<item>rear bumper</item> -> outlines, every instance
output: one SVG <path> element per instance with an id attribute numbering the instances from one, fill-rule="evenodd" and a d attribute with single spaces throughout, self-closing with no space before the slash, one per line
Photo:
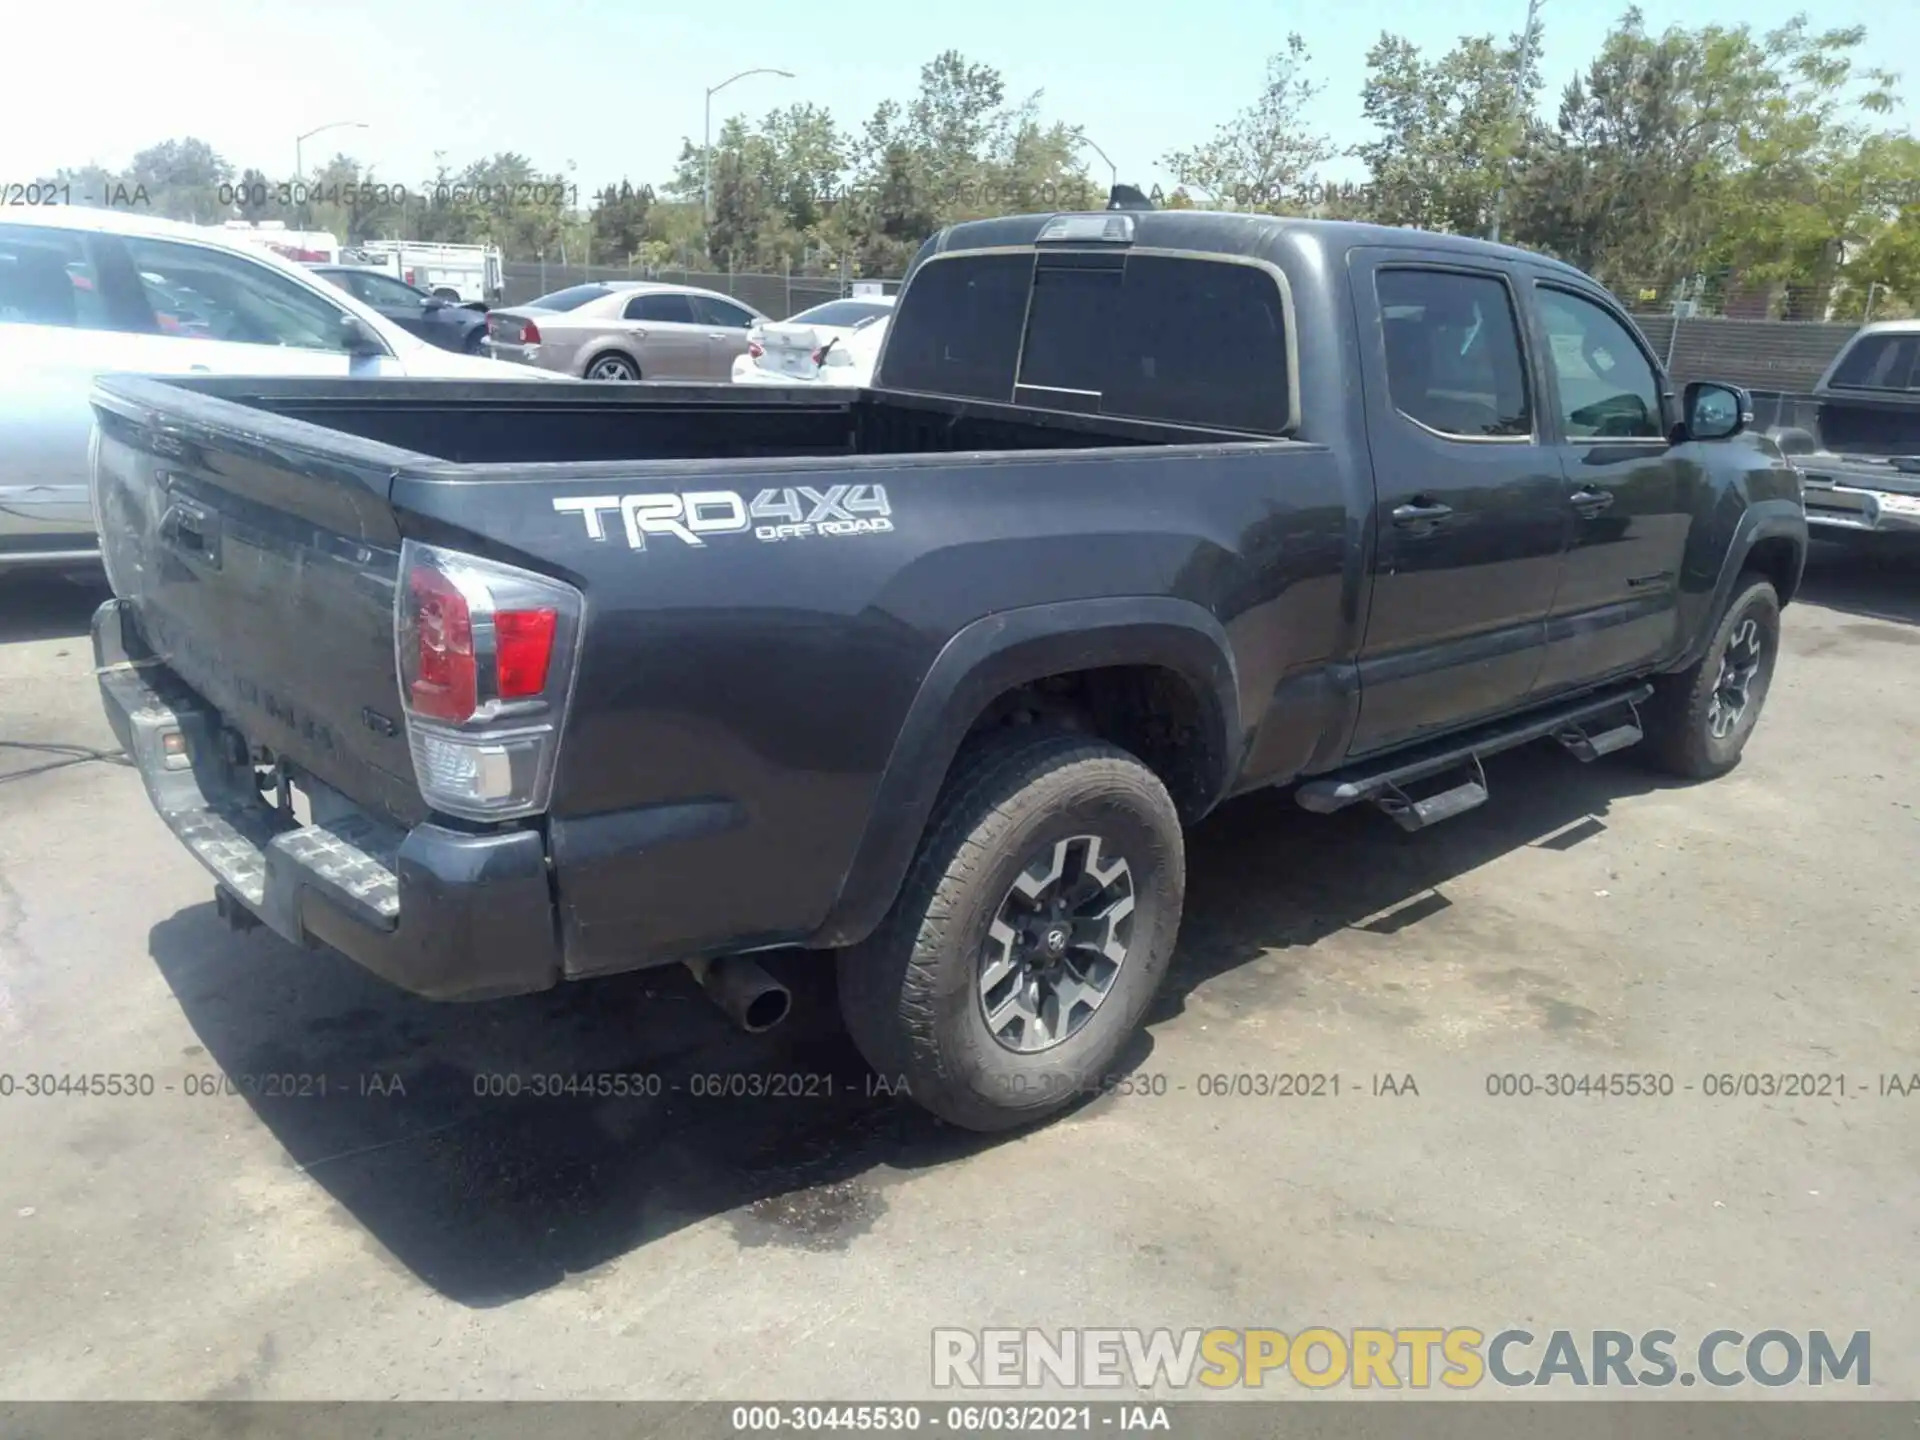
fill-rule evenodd
<path id="1" fill-rule="evenodd" d="M 434 999 L 476 999 L 548 989 L 561 977 L 558 933 L 543 837 L 537 830 L 467 833 L 428 823 L 403 830 L 325 790 L 311 796 L 314 823 L 304 826 L 267 804 L 252 781 L 252 766 L 229 759 L 229 735 L 219 715 L 141 644 L 118 599 L 101 605 L 92 622 L 95 663 L 104 709 L 161 818 L 238 904 L 283 938 L 301 947 L 328 945 L 398 987 Z"/>
<path id="2" fill-rule="evenodd" d="M 1863 463 L 1827 453 L 1793 457 L 1803 477 L 1804 500 L 1809 527 L 1831 536 L 1846 530 L 1920 535 L 1920 477 L 1912 477 L 1885 464 Z"/>

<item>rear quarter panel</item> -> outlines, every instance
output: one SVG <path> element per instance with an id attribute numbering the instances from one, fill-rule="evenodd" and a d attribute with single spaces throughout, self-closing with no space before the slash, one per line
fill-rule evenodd
<path id="1" fill-rule="evenodd" d="M 406 533 L 558 573 L 582 588 L 588 605 L 583 654 L 553 797 L 552 840 L 572 974 L 816 936 L 845 887 L 892 766 L 927 767 L 908 792 L 936 789 L 949 755 L 896 758 L 911 706 L 945 645 L 982 617 L 1107 597 L 1173 597 L 1220 630 L 1228 652 L 1259 655 L 1255 674 L 1232 676 L 1236 763 L 1280 673 L 1315 665 L 1340 647 L 1346 508 L 1341 470 L 1320 447 L 1286 444 L 961 456 L 527 467 L 486 481 L 401 475 L 393 494 Z M 748 533 L 708 534 L 701 546 L 655 534 L 633 549 L 615 511 L 603 516 L 603 539 L 591 538 L 582 514 L 556 512 L 554 499 L 613 498 L 637 492 L 733 492 L 750 504 L 762 490 L 828 493 L 848 483 L 883 488 L 891 513 L 886 531 L 770 540 Z"/>

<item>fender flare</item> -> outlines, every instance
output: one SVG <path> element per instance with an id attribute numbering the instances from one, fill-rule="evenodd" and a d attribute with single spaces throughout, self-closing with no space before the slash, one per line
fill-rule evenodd
<path id="1" fill-rule="evenodd" d="M 1671 672 L 1682 671 L 1697 663 L 1710 644 L 1714 629 L 1731 598 L 1731 592 L 1754 547 L 1762 541 L 1784 537 L 1792 543 L 1795 555 L 1792 590 L 1797 590 L 1809 543 L 1804 509 L 1799 502 L 1782 498 L 1756 501 L 1743 512 L 1726 551 L 1708 604 L 1692 631 L 1692 637 L 1679 659 L 1667 669 Z"/>
<path id="2" fill-rule="evenodd" d="M 999 612 L 974 621 L 951 638 L 934 659 L 916 694 L 878 785 L 861 841 L 828 916 L 806 943 L 819 949 L 846 946 L 866 937 L 883 919 L 904 880 L 951 765 L 972 726 L 998 695 L 1048 676 L 1122 665 L 1157 665 L 1183 676 L 1201 699 L 1204 719 L 1221 760 L 1202 808 L 1210 808 L 1228 790 L 1243 745 L 1237 671 L 1227 634 L 1215 615 L 1193 602 L 1170 597 L 1115 597 L 1062 602 Z"/>

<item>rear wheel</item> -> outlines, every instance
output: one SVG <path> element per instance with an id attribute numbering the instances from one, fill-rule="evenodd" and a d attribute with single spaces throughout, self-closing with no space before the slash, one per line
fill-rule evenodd
<path id="1" fill-rule="evenodd" d="M 889 1082 L 904 1077 L 910 1095 L 936 1115 L 971 1130 L 996 1131 L 1043 1118 L 1096 1090 L 1137 1026 L 1169 966 L 1185 888 L 1183 838 L 1174 804 L 1157 777 L 1125 750 L 1069 732 L 995 736 L 970 750 L 955 768 L 896 903 L 874 934 L 838 957 L 841 1004 L 849 1029 L 869 1063 Z"/>
<path id="2" fill-rule="evenodd" d="M 627 356 L 609 352 L 597 357 L 588 365 L 585 378 L 591 380 L 614 381 L 636 381 L 641 377 L 638 368 Z"/>
<path id="3" fill-rule="evenodd" d="M 1702 658 L 1688 670 L 1660 678 L 1644 715 L 1646 752 L 1662 769 L 1692 779 L 1716 778 L 1734 768 L 1756 723 L 1769 689 L 1779 649 L 1780 611 L 1777 593 L 1766 577 L 1747 571 L 1737 581 L 1731 601 Z"/>

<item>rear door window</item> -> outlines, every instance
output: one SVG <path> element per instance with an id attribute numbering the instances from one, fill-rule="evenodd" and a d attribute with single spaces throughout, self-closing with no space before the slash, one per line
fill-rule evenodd
<path id="1" fill-rule="evenodd" d="M 742 306 L 713 297 L 693 296 L 690 301 L 698 323 L 726 328 L 746 329 L 756 323 L 755 317 Z"/>
<path id="2" fill-rule="evenodd" d="M 625 308 L 624 317 L 629 320 L 690 324 L 695 323 L 694 313 L 688 296 L 680 293 L 644 293 L 630 300 Z"/>

